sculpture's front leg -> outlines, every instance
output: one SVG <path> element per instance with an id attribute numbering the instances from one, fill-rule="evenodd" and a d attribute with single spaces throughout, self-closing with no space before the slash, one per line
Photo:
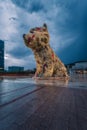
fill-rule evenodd
<path id="1" fill-rule="evenodd" d="M 43 77 L 52 77 L 53 73 L 53 63 L 52 63 L 49 61 L 43 65 Z"/>

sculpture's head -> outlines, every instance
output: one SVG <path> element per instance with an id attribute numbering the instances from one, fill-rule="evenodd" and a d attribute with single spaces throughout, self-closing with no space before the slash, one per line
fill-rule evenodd
<path id="1" fill-rule="evenodd" d="M 45 46 L 49 43 L 49 35 L 47 27 L 46 23 L 45 25 L 44 23 L 42 27 L 36 27 L 31 29 L 28 34 L 23 34 L 23 38 L 26 45 L 28 47 L 34 50 L 37 50 L 39 47 L 39 49 Z"/>

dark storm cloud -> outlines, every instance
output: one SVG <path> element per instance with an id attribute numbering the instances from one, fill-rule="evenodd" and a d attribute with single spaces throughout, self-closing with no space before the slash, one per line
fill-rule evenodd
<path id="1" fill-rule="evenodd" d="M 38 1 L 39 2 L 35 1 L 33 2 L 31 2 L 30 11 L 32 12 L 34 12 L 32 11 L 37 12 L 41 10 L 44 9 L 44 8 L 43 4 Z"/>
<path id="2" fill-rule="evenodd" d="M 68 0 L 64 2 L 64 0 L 63 1 L 59 1 L 59 4 L 58 2 L 56 3 L 60 5 L 62 9 L 65 13 L 67 16 L 63 16 L 63 14 L 61 14 L 63 18 L 64 17 L 65 17 L 64 21 L 61 22 L 58 18 L 56 21 L 56 25 L 61 25 L 60 27 L 62 28 L 59 30 L 63 32 L 63 29 L 65 33 L 71 32 L 75 33 L 73 32 L 81 33 L 82 31 L 83 29 L 84 31 L 84 22 L 86 22 L 85 26 L 87 29 L 87 12 L 86 14 L 87 10 L 87 2 L 79 0 L 74 0 L 70 1 Z"/>
<path id="3" fill-rule="evenodd" d="M 33 12 L 39 12 L 39 11 L 44 9 L 44 7 L 41 1 L 37 0 L 33 1 L 35 0 L 12 0 L 12 2 L 16 4 L 18 6 L 22 8 L 27 10 L 28 11 L 32 13 Z"/>
<path id="4" fill-rule="evenodd" d="M 8 54 L 9 52 L 12 56 L 13 57 L 18 58 L 16 59 L 21 59 L 25 58 L 25 57 L 30 55 L 31 54 L 31 50 L 29 50 L 26 46 L 26 48 L 22 46 L 18 46 L 16 47 L 15 47 L 7 52 Z"/>
<path id="5" fill-rule="evenodd" d="M 73 62 L 86 61 L 87 59 L 87 44 L 85 44 L 85 45 L 78 42 L 78 41 L 79 40 L 75 41 L 75 43 L 70 44 L 66 49 L 62 49 L 62 54 L 61 52 L 57 52 L 57 53 L 60 57 L 62 61 L 66 64 L 73 63 Z"/>
<path id="6" fill-rule="evenodd" d="M 57 23 L 58 23 L 58 20 L 56 21 L 56 27 L 59 27 L 58 29 L 58 33 L 63 33 L 61 34 L 65 35 L 67 34 L 72 36 L 72 38 L 75 34 L 77 37 L 77 39 L 68 46 L 67 45 L 66 49 L 63 49 L 59 52 L 57 52 L 62 60 L 63 61 L 66 63 L 70 63 L 71 62 L 87 60 L 87 52 L 86 54 L 87 50 L 87 2 L 83 0 L 84 1 L 80 1 L 74 0 L 75 1 L 70 2 L 72 1 L 68 1 L 65 3 L 61 3 L 60 1 L 62 9 L 65 10 L 68 16 L 69 17 L 66 17 L 64 22 L 62 22 L 60 28 L 59 26 Z"/>

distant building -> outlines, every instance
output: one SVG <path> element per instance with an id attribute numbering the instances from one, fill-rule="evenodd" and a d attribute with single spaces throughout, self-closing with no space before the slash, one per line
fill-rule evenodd
<path id="1" fill-rule="evenodd" d="M 83 62 L 79 62 L 75 63 L 75 64 L 72 68 L 72 69 L 79 70 L 87 70 L 87 62 L 85 61 Z"/>
<path id="2" fill-rule="evenodd" d="M 4 41 L 0 40 L 0 72 L 3 72 L 4 70 Z"/>
<path id="3" fill-rule="evenodd" d="M 24 71 L 24 67 L 16 66 L 9 66 L 8 68 L 8 72 L 23 72 Z"/>
<path id="4" fill-rule="evenodd" d="M 78 73 L 87 73 L 87 61 L 78 61 L 80 62 L 76 62 L 66 65 L 67 69 L 69 73 L 75 73 L 73 72 Z"/>

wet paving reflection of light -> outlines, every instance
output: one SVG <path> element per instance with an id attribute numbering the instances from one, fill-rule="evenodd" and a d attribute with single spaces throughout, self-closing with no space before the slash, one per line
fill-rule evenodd
<path id="1" fill-rule="evenodd" d="M 20 88 L 24 86 L 33 85 L 42 85 L 40 84 L 45 85 L 52 85 L 56 86 L 54 85 L 61 87 L 59 86 L 67 87 L 65 86 L 70 87 L 71 84 L 73 86 L 74 85 L 78 86 L 76 85 L 83 85 L 81 84 L 86 85 L 87 83 L 87 74 L 73 74 L 75 75 L 70 75 L 70 76 L 69 80 L 63 80 L 65 81 L 57 80 L 40 80 L 36 79 L 36 80 L 32 78 L 28 78 L 28 77 L 25 78 L 21 77 L 23 78 L 18 77 L 16 78 L 17 77 L 13 78 L 9 77 L 11 78 L 6 78 L 0 79 L 0 91 L 1 89 L 0 93 L 2 92 L 6 92 L 10 90 L 10 91 L 16 89 Z"/>
<path id="2" fill-rule="evenodd" d="M 62 80 L 40 80 L 36 79 L 36 80 L 32 78 L 27 78 L 29 77 L 23 78 L 24 77 L 20 78 L 21 77 L 17 78 L 19 77 L 15 78 L 17 77 L 13 78 L 9 77 L 10 78 L 4 78 L 0 80 L 0 105 L 2 105 L 11 101 L 15 99 L 15 100 L 20 97 L 21 99 L 21 96 L 25 95 L 33 91 L 36 91 L 37 89 L 43 87 L 41 86 L 46 87 L 51 86 L 56 87 L 54 86 L 59 87 L 65 87 L 74 88 L 87 89 L 87 77 L 86 73 L 85 75 L 81 75 L 75 74 L 77 75 L 70 75 L 70 79 L 68 80 L 60 81 Z"/>

